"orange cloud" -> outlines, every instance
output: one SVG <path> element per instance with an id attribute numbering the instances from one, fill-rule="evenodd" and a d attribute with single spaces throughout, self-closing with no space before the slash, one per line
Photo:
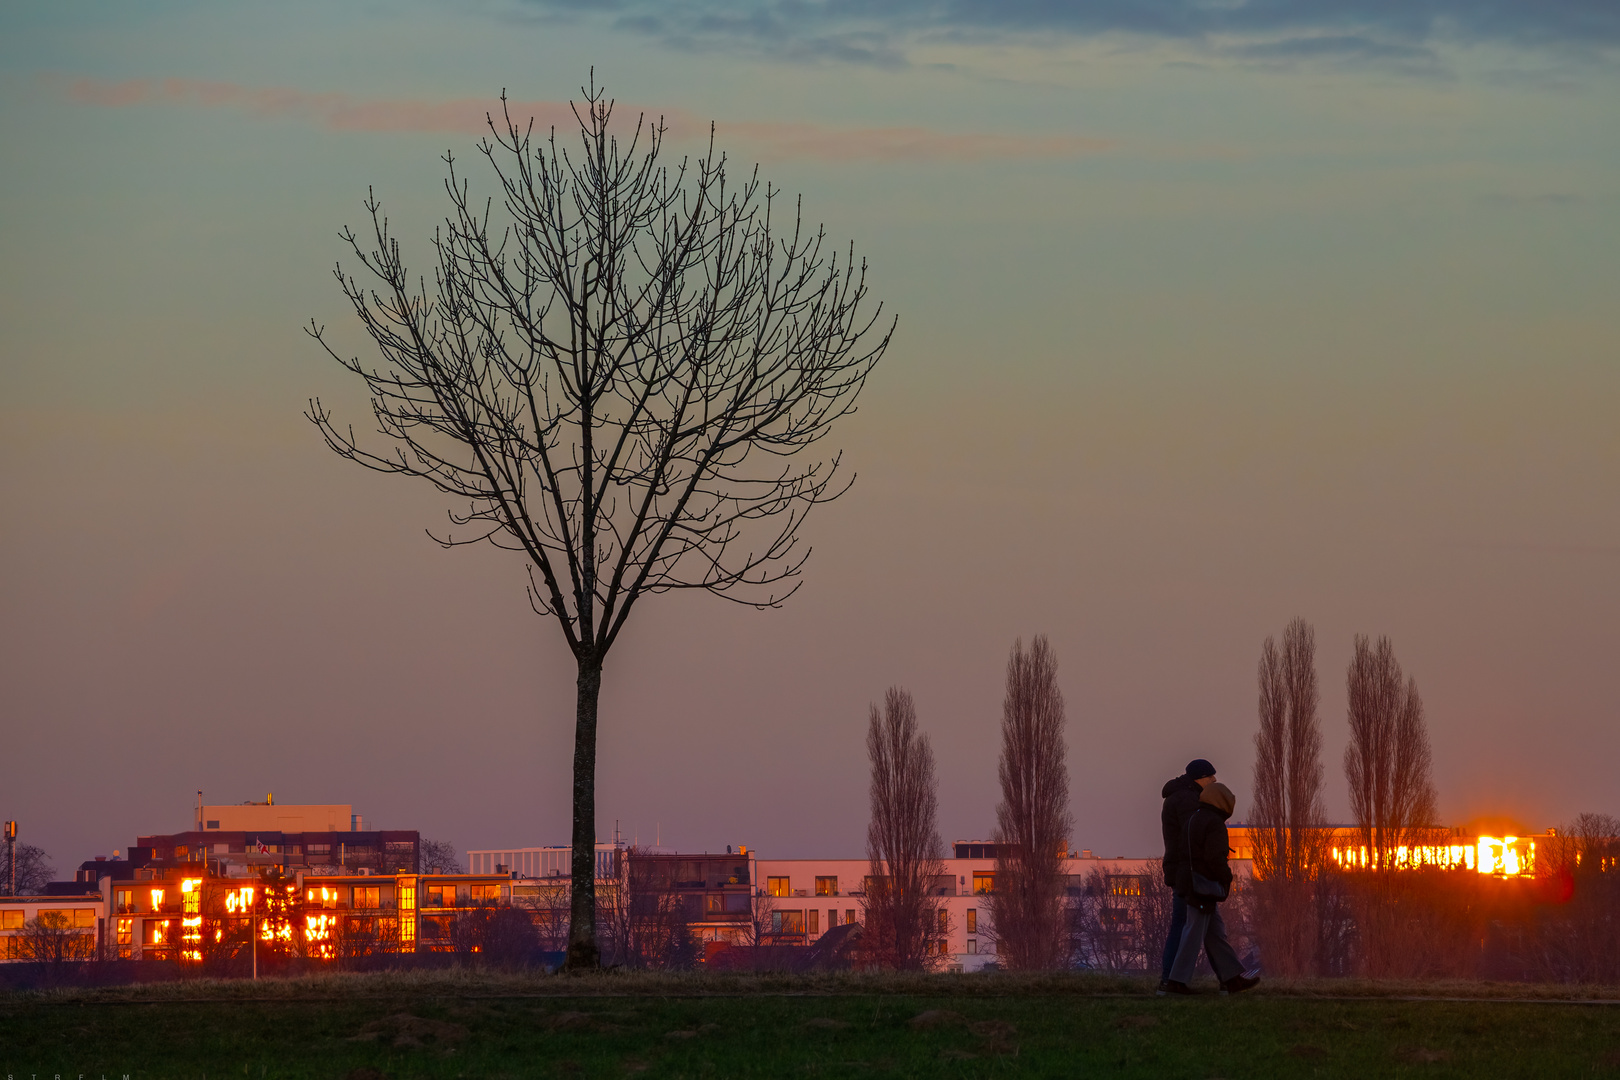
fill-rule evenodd
<path id="1" fill-rule="evenodd" d="M 413 100 L 357 100 L 341 93 L 311 94 L 288 88 L 254 88 L 232 83 L 170 78 L 109 82 L 87 79 L 74 80 L 68 87 L 69 98 L 80 103 L 110 107 L 157 104 L 239 109 L 264 117 L 288 117 L 314 123 L 331 130 L 385 132 L 448 132 L 475 133 L 486 130 L 486 117 L 493 103 L 487 100 L 462 99 L 436 102 Z M 567 102 L 511 102 L 513 116 L 533 116 L 541 126 L 573 124 L 573 117 Z"/>
<path id="2" fill-rule="evenodd" d="M 474 134 L 487 130 L 486 117 L 494 103 L 477 98 L 440 101 L 370 99 L 361 101 L 342 93 L 313 94 L 287 88 L 254 88 L 232 83 L 179 79 L 139 79 L 116 82 L 80 78 L 69 83 L 68 95 L 73 101 L 96 106 L 174 105 L 239 109 L 261 117 L 286 117 L 313 123 L 330 130 L 378 132 L 450 132 Z M 751 144 L 766 158 L 807 158 L 834 161 L 968 161 L 998 158 L 1064 158 L 1109 151 L 1119 146 L 1115 140 L 1068 135 L 1038 136 L 992 133 L 950 133 L 920 127 L 838 128 L 809 124 L 740 122 L 716 124 L 718 133 Z M 575 121 L 568 102 L 513 102 L 509 106 L 513 117 L 534 117 L 538 127 L 570 127 Z M 693 135 L 705 132 L 707 125 L 683 110 L 648 110 L 647 115 L 661 115 L 674 135 Z"/>

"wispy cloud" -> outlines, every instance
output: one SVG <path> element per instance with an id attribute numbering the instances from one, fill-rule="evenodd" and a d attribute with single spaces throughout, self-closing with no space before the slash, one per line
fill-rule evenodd
<path id="1" fill-rule="evenodd" d="M 917 42 L 945 38 L 957 44 L 1021 40 L 1048 43 L 1068 39 L 1116 36 L 1172 43 L 1198 54 L 1233 55 L 1233 47 L 1256 50 L 1256 56 L 1302 62 L 1353 63 L 1427 73 L 1426 53 L 1443 44 L 1488 44 L 1612 60 L 1620 42 L 1620 5 L 1613 0 L 867 0 L 858 4 L 843 0 L 551 0 L 511 0 L 520 11 L 599 18 L 620 29 L 657 39 L 672 47 L 754 52 L 788 60 L 903 66 Z"/>
<path id="2" fill-rule="evenodd" d="M 288 88 L 256 88 L 233 83 L 169 78 L 109 82 L 91 79 L 75 79 L 67 86 L 70 99 L 85 104 L 112 107 L 163 105 L 238 109 L 263 118 L 279 117 L 311 122 L 330 130 L 384 132 L 442 132 L 475 133 L 487 130 L 486 117 L 494 103 L 488 100 L 462 99 L 435 102 L 419 100 L 356 99 L 341 93 L 310 93 Z M 574 123 L 569 104 L 555 102 L 511 102 L 513 116 L 534 116 L 541 125 Z"/>
<path id="3" fill-rule="evenodd" d="M 863 128 L 851 129 L 804 124 L 722 123 L 716 126 L 721 136 L 732 133 L 755 146 L 768 158 L 808 158 L 839 161 L 864 159 L 879 160 L 943 160 L 966 161 L 994 158 L 1065 158 L 1116 150 L 1117 140 L 1079 136 L 1029 136 L 989 133 L 950 133 L 915 127 Z"/>
<path id="4" fill-rule="evenodd" d="M 310 93 L 288 88 L 255 88 L 232 83 L 168 78 L 111 82 L 80 78 L 67 83 L 68 97 L 82 104 L 105 107 L 168 106 L 233 109 L 264 118 L 290 118 L 338 131 L 480 133 L 488 130 L 487 115 L 499 112 L 499 103 L 480 99 L 426 100 L 358 99 L 341 93 Z M 735 138 L 768 159 L 801 158 L 835 161 L 971 161 L 992 158 L 1065 158 L 1111 151 L 1119 146 L 1118 140 L 1080 135 L 1027 135 L 979 132 L 951 132 L 919 127 L 844 128 L 800 123 L 716 122 L 720 143 Z M 538 127 L 570 128 L 576 120 L 568 102 L 509 102 L 509 114 L 515 119 L 534 118 Z M 688 137 L 706 133 L 709 123 L 682 109 L 642 109 L 620 105 L 621 115 L 661 116 L 673 136 Z"/>

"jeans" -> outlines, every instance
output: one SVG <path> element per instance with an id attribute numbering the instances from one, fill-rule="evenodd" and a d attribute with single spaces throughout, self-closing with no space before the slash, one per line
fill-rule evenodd
<path id="1" fill-rule="evenodd" d="M 1187 919 L 1187 905 L 1183 895 L 1173 891 L 1172 917 L 1168 935 L 1163 951 L 1161 980 L 1169 980 L 1172 966 L 1179 950 Z"/>
<path id="2" fill-rule="evenodd" d="M 1217 978 L 1222 984 L 1242 973 L 1242 963 L 1227 939 L 1223 920 L 1218 905 L 1213 905 L 1207 914 L 1192 906 L 1187 909 L 1186 928 L 1169 975 L 1170 980 L 1188 983 L 1193 975 L 1201 948 L 1207 953 Z"/>

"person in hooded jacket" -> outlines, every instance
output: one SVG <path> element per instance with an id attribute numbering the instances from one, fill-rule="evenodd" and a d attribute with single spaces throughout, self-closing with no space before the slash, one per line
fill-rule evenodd
<path id="1" fill-rule="evenodd" d="M 1186 860 L 1179 867 L 1175 890 L 1187 900 L 1187 924 L 1163 993 L 1193 994 L 1189 984 L 1201 949 L 1207 954 L 1224 993 L 1234 993 L 1250 989 L 1260 980 L 1244 975 L 1242 964 L 1227 938 L 1219 906 L 1230 894 L 1232 873 L 1228 864 L 1229 838 L 1226 822 L 1235 808 L 1235 796 L 1226 785 L 1216 782 L 1204 786 L 1198 805 L 1186 824 Z"/>
<path id="2" fill-rule="evenodd" d="M 1207 759 L 1198 758 L 1188 763 L 1184 774 L 1166 782 L 1161 791 L 1163 802 L 1161 821 L 1165 852 L 1162 862 L 1165 884 L 1173 890 L 1171 923 L 1163 952 L 1159 992 L 1165 992 L 1172 965 L 1179 949 L 1187 920 L 1187 903 L 1185 897 L 1176 887 L 1182 865 L 1187 861 L 1186 830 L 1188 821 L 1197 808 L 1203 789 L 1216 780 L 1216 769 Z"/>

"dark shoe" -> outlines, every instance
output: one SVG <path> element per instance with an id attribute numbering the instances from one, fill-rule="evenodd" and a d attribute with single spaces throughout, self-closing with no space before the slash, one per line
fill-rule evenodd
<path id="1" fill-rule="evenodd" d="M 1164 995 L 1195 995 L 1197 992 L 1184 983 L 1173 980 L 1165 980 L 1162 985 L 1159 994 Z"/>
<path id="2" fill-rule="evenodd" d="M 1256 977 L 1251 977 L 1240 974 L 1221 984 L 1221 991 L 1226 994 L 1236 994 L 1250 989 L 1259 984 L 1260 979 Z"/>

